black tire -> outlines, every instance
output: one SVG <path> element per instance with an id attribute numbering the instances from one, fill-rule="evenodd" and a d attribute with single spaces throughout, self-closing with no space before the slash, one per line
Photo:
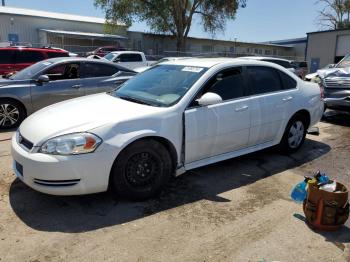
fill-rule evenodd
<path id="1" fill-rule="evenodd" d="M 172 162 L 171 157 L 167 149 L 162 144 L 155 140 L 151 139 L 147 139 L 134 142 L 122 151 L 115 161 L 111 170 L 110 185 L 119 196 L 137 200 L 143 200 L 151 197 L 159 193 L 168 181 L 172 173 Z"/>
<path id="2" fill-rule="evenodd" d="M 18 127 L 25 118 L 26 117 L 26 113 L 25 109 L 21 103 L 15 100 L 11 99 L 5 99 L 7 98 L 3 99 L 0 99 L 0 129 L 10 129 Z"/>
<path id="3" fill-rule="evenodd" d="M 280 149 L 285 153 L 290 154 L 294 153 L 300 149 L 303 144 L 305 140 L 306 135 L 308 126 L 307 127 L 307 122 L 304 116 L 300 115 L 295 115 L 288 123 L 281 141 L 279 145 Z M 298 139 L 293 139 L 294 135 L 292 135 L 292 130 L 293 128 L 298 130 L 298 135 L 294 137 Z M 302 126 L 302 133 L 300 129 L 299 128 L 301 124 Z"/>

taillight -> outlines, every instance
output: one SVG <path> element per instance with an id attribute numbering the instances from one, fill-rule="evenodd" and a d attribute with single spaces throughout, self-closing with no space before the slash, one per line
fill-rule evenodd
<path id="1" fill-rule="evenodd" d="M 322 81 L 322 80 L 317 84 L 319 84 L 320 92 L 320 96 L 322 101 L 324 98 L 324 87 Z"/>

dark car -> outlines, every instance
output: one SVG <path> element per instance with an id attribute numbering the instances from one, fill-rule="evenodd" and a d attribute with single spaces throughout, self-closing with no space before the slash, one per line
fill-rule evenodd
<path id="1" fill-rule="evenodd" d="M 110 91 L 114 89 L 135 75 L 135 72 L 110 62 L 83 58 L 54 58 L 39 62 L 19 72 L 8 79 L 4 79 L 0 80 L 0 128 L 12 128 L 18 126 L 25 117 L 38 110 L 49 105 L 68 99 L 91 94 Z"/>
<path id="2" fill-rule="evenodd" d="M 35 63 L 46 59 L 58 57 L 68 57 L 70 53 L 64 50 L 49 48 L 42 48 L 20 47 L 6 47 L 4 48 L 0 48 L 0 75 L 6 75 L 13 72 L 19 71 Z"/>
<path id="3" fill-rule="evenodd" d="M 114 51 L 121 51 L 125 50 L 125 48 L 114 46 L 107 46 L 103 47 L 100 47 L 91 52 L 86 53 L 87 56 L 96 55 L 100 57 L 104 57 L 107 54 Z"/>

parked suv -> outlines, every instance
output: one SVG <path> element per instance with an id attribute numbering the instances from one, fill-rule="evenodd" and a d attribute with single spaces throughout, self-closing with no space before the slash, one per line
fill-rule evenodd
<path id="1" fill-rule="evenodd" d="M 62 57 L 68 57 L 69 53 L 66 51 L 57 49 L 47 48 L 42 48 L 20 47 L 7 47 L 3 48 L 0 48 L 0 75 L 5 75 L 14 72 L 19 71 L 39 61 L 51 58 Z"/>

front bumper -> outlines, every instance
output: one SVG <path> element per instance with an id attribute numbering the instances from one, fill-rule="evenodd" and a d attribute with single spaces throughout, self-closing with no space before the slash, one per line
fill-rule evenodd
<path id="1" fill-rule="evenodd" d="M 325 98 L 324 100 L 327 108 L 336 109 L 345 110 L 350 111 L 350 97 L 343 97 L 339 98 Z"/>
<path id="2" fill-rule="evenodd" d="M 67 156 L 60 156 L 29 152 L 18 143 L 15 134 L 12 139 L 12 155 L 14 160 L 13 165 L 14 172 L 18 178 L 30 187 L 38 191 L 49 194 L 58 195 L 75 195 L 95 193 L 106 191 L 108 187 L 109 177 L 110 172 L 115 156 L 109 152 L 102 151 L 86 154 Z"/>

